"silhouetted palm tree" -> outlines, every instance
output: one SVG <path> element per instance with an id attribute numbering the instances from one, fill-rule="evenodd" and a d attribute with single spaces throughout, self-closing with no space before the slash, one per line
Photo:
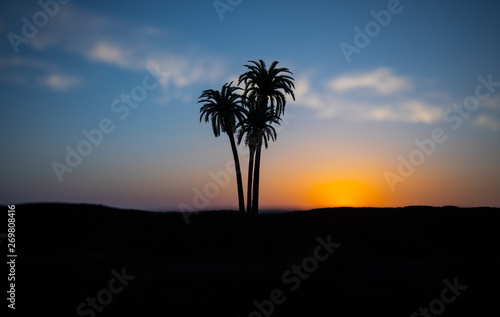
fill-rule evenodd
<path id="1" fill-rule="evenodd" d="M 240 212 L 245 212 L 242 179 L 239 159 L 236 146 L 234 135 L 236 127 L 236 122 L 244 119 L 242 112 L 245 109 L 240 105 L 241 97 L 236 91 L 242 88 L 231 86 L 233 82 L 224 84 L 221 91 L 209 89 L 204 91 L 198 99 L 204 98 L 197 103 L 205 103 L 200 109 L 200 123 L 204 117 L 205 122 L 211 121 L 214 134 L 217 138 L 221 132 L 225 132 L 229 138 L 235 164 L 237 183 L 239 206 Z"/>
<path id="2" fill-rule="evenodd" d="M 250 151 L 249 158 L 248 176 L 247 195 L 247 213 L 255 213 L 255 211 L 252 212 L 252 177 L 253 173 L 255 152 L 257 148 L 258 143 L 263 141 L 267 149 L 269 140 L 275 141 L 277 137 L 276 131 L 272 124 L 279 124 L 280 118 L 272 112 L 270 108 L 256 107 L 255 103 L 247 105 L 248 109 L 243 109 L 244 119 L 240 121 L 237 126 L 238 130 L 237 139 L 239 145 L 244 138 L 245 145 L 249 147 Z"/>
<path id="3" fill-rule="evenodd" d="M 254 61 L 249 61 L 250 65 L 243 65 L 249 69 L 239 77 L 238 84 L 245 83 L 245 88 L 243 98 L 247 104 L 254 106 L 258 109 L 269 109 L 271 113 L 279 117 L 285 111 L 286 99 L 286 94 L 290 94 L 295 101 L 295 97 L 293 91 L 295 87 L 293 81 L 294 79 L 287 74 L 293 75 L 288 68 L 275 68 L 278 63 L 275 60 L 267 70 L 266 65 L 262 59 L 258 63 Z M 252 209 L 253 213 L 258 213 L 259 178 L 261 149 L 264 131 L 257 131 L 257 142 L 255 146 L 255 166 L 253 182 L 253 188 Z M 263 128 L 267 123 L 262 122 L 258 126 Z M 260 110 L 265 113 L 268 111 Z"/>

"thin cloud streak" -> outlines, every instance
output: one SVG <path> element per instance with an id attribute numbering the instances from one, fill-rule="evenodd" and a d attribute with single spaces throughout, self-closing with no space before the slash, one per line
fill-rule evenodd
<path id="1" fill-rule="evenodd" d="M 63 74 L 60 67 L 55 64 L 41 60 L 17 56 L 10 56 L 6 57 L 0 57 L 0 69 L 2 69 L 2 75 L 0 75 L 0 81 L 7 82 L 11 82 L 16 84 L 25 86 L 30 85 L 35 85 L 57 91 L 64 91 L 77 86 L 81 83 L 81 78 L 76 75 Z"/>
<path id="2" fill-rule="evenodd" d="M 499 130 L 500 128 L 500 121 L 490 116 L 484 115 L 486 114 L 482 114 L 478 116 L 477 116 L 473 123 L 477 126 L 483 127 L 492 130 Z"/>
<path id="3" fill-rule="evenodd" d="M 60 74 L 51 74 L 44 78 L 43 83 L 43 84 L 52 89 L 60 91 L 65 91 L 74 87 L 78 85 L 81 81 L 80 77 L 76 76 L 68 76 Z"/>
<path id="4" fill-rule="evenodd" d="M 373 90 L 374 91 L 381 95 L 389 95 L 411 89 L 413 86 L 409 79 L 401 76 L 397 76 L 388 68 L 380 68 L 371 72 L 354 75 L 342 75 L 335 78 L 330 81 L 329 86 L 334 92 L 348 92 L 352 90 L 365 89 Z"/>
<path id="5" fill-rule="evenodd" d="M 72 54 L 81 56 L 92 62 L 109 64 L 129 71 L 142 71 L 149 66 L 159 65 L 160 69 L 170 74 L 170 78 L 161 85 L 165 87 L 172 85 L 176 88 L 182 88 L 193 84 L 205 82 L 212 82 L 221 78 L 226 69 L 222 59 L 206 56 L 202 57 L 177 53 L 168 43 L 169 31 L 145 25 L 136 25 L 120 20 L 99 15 L 79 8 L 73 5 L 69 5 L 52 21 L 47 31 L 33 39 L 30 44 L 34 49 L 43 50 L 52 47 L 58 48 Z M 157 43 L 165 43 L 161 47 Z"/>
<path id="6" fill-rule="evenodd" d="M 327 80 L 327 89 L 321 90 L 317 89 L 310 80 L 310 76 L 298 76 L 296 87 L 297 100 L 295 105 L 312 109 L 316 111 L 319 118 L 328 118 L 339 117 L 351 121 L 383 121 L 431 124 L 441 120 L 445 104 L 435 104 L 429 101 L 416 98 L 410 94 L 409 90 L 413 87 L 412 81 L 408 78 L 401 76 L 396 76 L 387 68 L 381 68 L 373 71 L 359 74 L 355 76 L 347 75 L 341 75 Z M 357 93 L 357 89 L 369 89 L 376 96 Z"/>

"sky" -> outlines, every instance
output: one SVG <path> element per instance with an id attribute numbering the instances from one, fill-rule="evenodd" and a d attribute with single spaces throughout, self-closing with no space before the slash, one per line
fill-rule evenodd
<path id="1" fill-rule="evenodd" d="M 278 138 L 261 155 L 260 209 L 306 209 L 334 206 L 359 206 L 392 207 L 414 205 L 500 206 L 500 42 L 498 38 L 500 4 L 496 1 L 445 1 L 417 0 L 343 1 L 245 0 L 119 1 L 3 1 L 0 7 L 0 117 L 1 159 L 0 203 L 51 202 L 95 203 L 117 207 L 156 210 L 185 210 L 238 209 L 233 157 L 227 135 L 215 138 L 210 125 L 199 121 L 199 97 L 204 89 L 219 89 L 245 72 L 248 61 L 262 59 L 269 66 L 274 60 L 294 73 L 296 101 L 288 97 L 282 124 L 278 128 Z M 248 150 L 242 144 L 238 148 L 246 197 Z"/>

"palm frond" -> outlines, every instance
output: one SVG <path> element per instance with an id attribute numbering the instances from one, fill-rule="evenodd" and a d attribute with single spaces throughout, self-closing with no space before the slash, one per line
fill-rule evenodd
<path id="1" fill-rule="evenodd" d="M 200 109 L 200 123 L 203 119 L 206 122 L 211 121 L 214 135 L 217 137 L 221 134 L 229 131 L 234 132 L 236 127 L 236 121 L 242 118 L 241 112 L 243 108 L 241 105 L 241 96 L 237 91 L 242 89 L 239 87 L 232 86 L 232 82 L 223 85 L 221 91 L 210 89 L 204 90 L 200 96 L 198 103 L 203 103 Z"/>

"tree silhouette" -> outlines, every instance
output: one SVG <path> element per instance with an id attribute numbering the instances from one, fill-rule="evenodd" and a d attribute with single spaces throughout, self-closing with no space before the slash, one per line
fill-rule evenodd
<path id="1" fill-rule="evenodd" d="M 253 181 L 253 195 L 251 205 L 252 209 L 252 213 L 258 214 L 259 185 L 260 161 L 262 143 L 263 139 L 267 149 L 267 140 L 264 140 L 264 136 L 269 134 L 262 129 L 269 129 L 270 126 L 268 121 L 263 121 L 266 113 L 277 116 L 284 114 L 286 103 L 286 94 L 290 94 L 295 101 L 295 97 L 293 91 L 295 87 L 293 81 L 294 79 L 287 74 L 293 75 L 288 68 L 276 68 L 278 61 L 274 61 L 268 70 L 264 61 L 259 59 L 259 63 L 253 61 L 249 61 L 250 65 L 243 65 L 249 69 L 239 77 L 238 86 L 243 82 L 245 85 L 243 99 L 250 112 L 253 106 L 260 115 L 257 115 L 262 121 L 255 124 L 257 130 L 252 134 L 257 136 L 255 147 L 255 167 Z"/>
<path id="2" fill-rule="evenodd" d="M 272 112 L 270 108 L 257 107 L 255 102 L 246 105 L 248 109 L 243 109 L 244 119 L 239 122 L 237 126 L 238 130 L 237 139 L 238 144 L 240 144 L 244 137 L 244 144 L 249 147 L 250 151 L 249 158 L 247 195 L 247 213 L 254 213 L 252 210 L 252 179 L 255 153 L 257 146 L 259 140 L 263 141 L 267 149 L 269 140 L 275 141 L 277 137 L 276 131 L 272 124 L 279 124 L 280 118 Z"/>
<path id="3" fill-rule="evenodd" d="M 239 205 L 239 210 L 245 213 L 242 179 L 239 159 L 236 146 L 234 134 L 236 127 L 236 122 L 244 119 L 242 114 L 245 109 L 240 105 L 241 97 L 236 91 L 242 88 L 232 86 L 232 82 L 223 86 L 221 91 L 209 89 L 204 91 L 199 98 L 198 103 L 204 103 L 200 110 L 200 123 L 204 117 L 205 122 L 211 121 L 214 135 L 218 137 L 221 132 L 225 132 L 229 138 L 235 164 Z"/>

